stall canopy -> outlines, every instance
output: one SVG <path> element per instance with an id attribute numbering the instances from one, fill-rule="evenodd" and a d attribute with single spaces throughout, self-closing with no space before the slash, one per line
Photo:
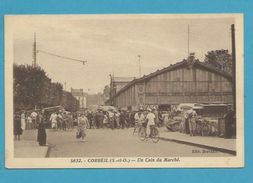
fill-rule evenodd
<path id="1" fill-rule="evenodd" d="M 116 113 L 117 109 L 117 108 L 113 106 L 99 106 L 99 109 L 105 111 L 115 111 Z"/>
<path id="2" fill-rule="evenodd" d="M 203 105 L 195 103 L 181 103 L 183 104 L 179 104 L 177 108 L 177 111 L 184 111 L 192 109 L 203 109 Z"/>
<path id="3" fill-rule="evenodd" d="M 50 112 L 49 111 L 63 110 L 64 110 L 64 107 L 60 105 L 59 106 L 55 106 L 44 108 L 42 110 Z"/>

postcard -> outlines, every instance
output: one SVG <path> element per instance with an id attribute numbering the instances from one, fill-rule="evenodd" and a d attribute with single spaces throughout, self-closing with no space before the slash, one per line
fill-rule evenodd
<path id="1" fill-rule="evenodd" d="M 5 154 L 7 168 L 185 168 L 244 167 L 244 59 L 243 14 L 111 14 L 107 15 L 98 14 L 94 15 L 5 15 Z"/>

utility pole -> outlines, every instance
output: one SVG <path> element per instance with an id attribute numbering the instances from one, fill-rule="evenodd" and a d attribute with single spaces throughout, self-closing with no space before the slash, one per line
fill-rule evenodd
<path id="1" fill-rule="evenodd" d="M 73 61 L 82 63 L 84 66 L 87 62 L 86 60 L 82 60 L 73 58 L 60 55 L 47 51 L 37 49 L 36 35 L 36 31 L 34 34 L 33 50 L 33 59 L 32 66 L 35 67 L 37 66 L 37 53 L 40 53 L 55 57 L 59 58 L 63 60 Z"/>
<path id="2" fill-rule="evenodd" d="M 188 58 L 190 55 L 190 25 L 188 23 Z"/>
<path id="3" fill-rule="evenodd" d="M 141 77 L 141 61 L 140 58 L 141 60 L 141 55 L 138 55 L 139 67 L 139 77 Z"/>
<path id="4" fill-rule="evenodd" d="M 231 26 L 231 39 L 232 55 L 232 80 L 233 88 L 232 86 L 233 102 L 233 109 L 236 114 L 236 55 L 235 38 L 235 28 L 233 23 Z"/>
<path id="5" fill-rule="evenodd" d="M 37 63 L 37 55 L 36 40 L 36 32 L 34 32 L 34 36 L 33 51 L 33 60 L 32 67 L 34 67 L 34 69 L 37 65 L 36 61 Z M 34 109 L 36 112 L 37 107 L 36 103 L 35 102 Z"/>
<path id="6" fill-rule="evenodd" d="M 37 62 L 36 64 L 37 60 L 37 50 L 36 46 L 37 48 L 36 41 L 36 33 L 35 31 L 34 36 L 33 50 L 33 61 L 32 66 L 35 67 L 37 66 Z"/>

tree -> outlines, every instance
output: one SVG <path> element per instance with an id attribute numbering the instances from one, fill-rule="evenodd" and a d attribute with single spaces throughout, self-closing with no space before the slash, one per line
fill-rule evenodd
<path id="1" fill-rule="evenodd" d="M 79 110 L 79 103 L 77 99 L 69 92 L 65 91 L 63 91 L 62 100 L 61 99 L 61 104 L 67 111 L 74 112 L 78 110 Z"/>
<path id="2" fill-rule="evenodd" d="M 228 50 L 225 50 L 221 49 L 223 50 L 218 50 L 208 51 L 206 55 L 205 56 L 204 62 L 209 64 L 219 69 L 229 73 L 232 73 L 232 57 Z"/>
<path id="3" fill-rule="evenodd" d="M 14 104 L 18 106 L 19 105 L 25 108 L 32 108 L 40 104 L 43 97 L 44 93 L 42 92 L 44 87 L 44 81 L 48 79 L 44 70 L 39 67 L 33 67 L 29 65 L 14 65 Z"/>
<path id="4" fill-rule="evenodd" d="M 58 83 L 53 83 L 50 78 L 46 74 L 46 73 L 43 69 L 39 67 L 35 67 L 28 65 L 14 65 L 14 84 L 13 88 L 14 98 L 14 110 L 16 111 L 25 110 L 29 110 L 34 109 L 35 106 L 39 108 L 53 106 L 60 105 L 64 102 L 64 107 L 68 108 L 68 109 L 73 111 L 78 110 L 78 103 L 76 99 L 71 94 L 63 95 L 63 89 L 62 84 Z"/>

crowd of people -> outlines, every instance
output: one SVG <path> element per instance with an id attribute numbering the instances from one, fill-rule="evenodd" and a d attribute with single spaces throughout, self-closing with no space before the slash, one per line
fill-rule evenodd
<path id="1" fill-rule="evenodd" d="M 208 120 L 200 115 L 198 115 L 196 111 L 192 109 L 183 112 L 183 116 L 180 120 L 179 125 L 179 130 L 181 133 L 185 133 L 190 135 L 191 136 L 198 136 L 196 135 L 203 136 L 218 136 L 226 138 L 232 138 L 233 135 L 235 135 L 235 116 L 234 112 L 231 107 L 232 106 L 227 106 L 227 110 L 223 117 L 224 123 L 224 129 L 222 130 L 219 126 L 219 122 L 218 117 L 215 121 L 210 119 Z"/>
<path id="2" fill-rule="evenodd" d="M 143 123 L 148 116 L 148 115 L 151 111 L 154 117 L 154 124 L 158 126 L 158 127 L 163 126 L 164 122 L 164 116 L 160 116 L 160 114 L 156 108 L 148 108 L 145 110 L 142 108 L 140 108 L 139 111 L 119 110 L 118 111 L 114 110 L 103 111 L 98 109 L 96 112 L 89 112 L 89 111 L 85 114 L 89 122 L 89 128 L 108 128 L 113 130 L 116 129 L 123 129 L 133 127 L 137 126 L 136 125 L 137 121 L 139 121 L 139 123 Z M 140 115 L 141 120 L 137 120 L 139 115 Z"/>
<path id="3" fill-rule="evenodd" d="M 136 127 L 136 123 L 144 123 L 146 118 L 150 118 L 149 121 L 151 121 L 158 126 L 162 126 L 163 123 L 159 119 L 159 115 L 157 110 L 155 108 L 148 110 L 150 109 L 145 110 L 141 109 L 137 112 L 135 112 L 124 110 L 110 110 L 106 111 L 99 109 L 93 112 L 88 110 L 81 112 L 69 112 L 62 110 L 57 110 L 50 112 L 45 113 L 45 111 L 41 110 L 15 112 L 14 117 L 14 134 L 15 140 L 19 140 L 24 130 L 38 130 L 37 140 L 40 145 L 46 145 L 46 128 L 50 128 L 56 131 L 66 131 L 74 128 L 74 126 L 77 126 L 78 131 L 80 139 L 84 140 L 85 134 L 85 129 L 98 129 L 103 128 L 115 130 L 116 129 L 123 129 L 132 127 Z M 152 111 L 152 115 L 148 114 Z M 141 117 L 136 117 L 141 114 Z"/>
<path id="4" fill-rule="evenodd" d="M 46 132 L 45 128 L 46 128 L 44 121 L 44 112 L 42 111 L 31 111 L 33 112 L 25 111 L 20 111 L 22 112 L 18 112 L 14 113 L 14 139 L 19 141 L 20 140 L 24 130 L 38 130 L 37 136 L 37 140 L 39 144 L 39 145 L 43 146 L 46 145 Z"/>
<path id="5" fill-rule="evenodd" d="M 150 126 L 155 125 L 158 127 L 165 126 L 169 127 L 173 118 L 174 118 L 177 112 L 168 110 L 159 111 L 155 108 L 148 108 L 145 110 L 141 107 L 139 111 L 117 110 L 108 110 L 106 111 L 99 109 L 93 112 L 88 110 L 77 113 L 68 112 L 63 110 L 54 111 L 46 114 L 44 110 L 36 111 L 22 111 L 14 114 L 14 136 L 15 140 L 19 140 L 24 130 L 38 130 L 37 139 L 39 145 L 46 145 L 46 128 L 51 128 L 55 130 L 59 130 L 66 131 L 72 129 L 77 126 L 78 132 L 77 136 L 84 142 L 86 134 L 86 129 L 96 129 L 105 128 L 114 130 L 117 129 L 122 129 L 134 127 L 133 133 L 141 126 L 145 126 L 148 134 L 150 133 Z M 199 135 L 200 128 L 199 121 L 199 117 L 195 110 L 191 109 L 183 113 L 183 119 L 179 123 L 179 131 L 190 135 L 191 136 Z M 234 113 L 229 106 L 228 110 L 224 117 L 225 123 L 225 134 L 222 135 L 226 138 L 231 138 L 233 134 Z M 217 129 L 207 129 L 210 131 L 217 131 Z M 202 127 L 202 132 L 205 127 Z"/>
<path id="6" fill-rule="evenodd" d="M 72 113 L 60 110 L 61 111 L 56 112 L 52 112 L 51 117 L 50 115 L 49 121 L 51 124 L 51 128 L 54 129 L 64 130 L 65 131 L 69 129 L 73 129 L 74 124 L 73 123 L 73 115 Z"/>

